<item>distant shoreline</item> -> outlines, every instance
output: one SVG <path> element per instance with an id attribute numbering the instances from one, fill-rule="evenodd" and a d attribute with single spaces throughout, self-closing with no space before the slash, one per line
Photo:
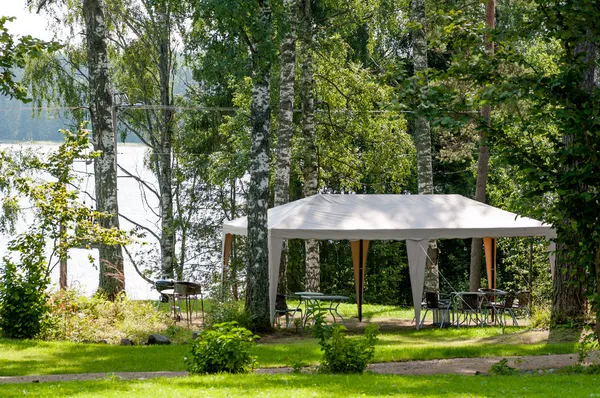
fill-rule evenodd
<path id="1" fill-rule="evenodd" d="M 59 145 L 64 141 L 24 141 L 8 140 L 6 141 L 0 141 L 0 145 L 45 145 L 49 146 L 54 145 Z M 147 147 L 143 144 L 138 142 L 127 142 L 123 143 L 118 141 L 117 146 L 134 146 Z"/>

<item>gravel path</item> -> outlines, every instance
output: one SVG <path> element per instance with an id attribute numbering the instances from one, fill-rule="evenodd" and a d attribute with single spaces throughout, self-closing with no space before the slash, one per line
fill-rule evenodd
<path id="1" fill-rule="evenodd" d="M 499 362 L 504 357 L 488 357 L 486 358 L 461 358 L 437 360 L 397 362 L 371 364 L 368 369 L 375 374 L 419 375 L 452 374 L 474 375 L 487 373 L 492 364 Z M 30 383 L 81 380 L 96 380 L 114 377 L 122 379 L 131 379 L 142 380 L 160 377 L 181 377 L 186 376 L 188 372 L 116 372 L 111 374 L 103 373 L 70 374 L 58 375 L 30 376 L 8 376 L 0 377 L 0 384 L 11 383 Z M 514 357 L 506 357 L 508 366 L 523 370 L 556 369 L 577 364 L 578 354 L 562 354 L 560 355 L 522 356 Z M 260 374 L 273 374 L 290 373 L 292 368 L 262 368 L 255 371 Z M 591 353 L 588 359 L 589 363 L 600 363 L 600 350 Z"/>

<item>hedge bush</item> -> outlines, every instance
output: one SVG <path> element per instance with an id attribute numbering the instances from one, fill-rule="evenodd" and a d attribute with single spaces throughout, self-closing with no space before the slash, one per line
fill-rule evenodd
<path id="1" fill-rule="evenodd" d="M 323 359 L 319 367 L 319 371 L 323 373 L 363 373 L 367 366 L 374 356 L 374 348 L 379 333 L 377 325 L 371 324 L 365 328 L 364 336 L 357 338 L 348 338 L 346 335 L 347 328 L 339 324 L 328 325 L 324 322 L 322 313 L 316 316 L 314 334 L 319 340 L 319 344 L 323 352 Z"/>
<path id="2" fill-rule="evenodd" d="M 246 328 L 241 327 L 235 322 L 227 322 L 214 325 L 212 328 L 205 330 L 199 334 L 198 338 L 191 343 L 189 354 L 184 360 L 191 374 L 236 373 L 244 373 L 250 371 L 256 365 L 256 358 L 250 354 L 250 350 L 255 341 L 258 337 Z"/>

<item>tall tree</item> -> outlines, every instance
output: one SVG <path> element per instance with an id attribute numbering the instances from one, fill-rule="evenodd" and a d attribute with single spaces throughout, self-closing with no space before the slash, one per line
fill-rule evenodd
<path id="1" fill-rule="evenodd" d="M 177 262 L 175 251 L 175 229 L 173 213 L 172 151 L 173 145 L 173 109 L 172 82 L 171 78 L 173 58 L 171 52 L 171 31 L 172 25 L 170 9 L 171 1 L 162 1 L 157 3 L 156 10 L 158 24 L 157 28 L 158 38 L 158 65 L 160 100 L 162 116 L 160 126 L 161 132 L 158 147 L 153 148 L 154 155 L 157 159 L 158 166 L 156 173 L 158 177 L 160 194 L 161 238 L 160 242 L 161 250 L 161 269 L 164 276 L 173 277 Z M 181 272 L 178 277 L 182 277 Z"/>
<path id="2" fill-rule="evenodd" d="M 293 118 L 296 50 L 297 0 L 284 0 L 285 15 L 288 29 L 282 41 L 280 56 L 280 91 L 278 136 L 276 156 L 276 167 L 274 187 L 274 205 L 278 206 L 288 203 L 289 197 L 291 148 L 293 133 Z M 279 275 L 278 293 L 285 295 L 287 291 L 286 277 L 287 261 L 287 239 L 283 245 Z"/>
<path id="3" fill-rule="evenodd" d="M 302 61 L 301 84 L 302 110 L 302 131 L 303 153 L 304 196 L 308 197 L 317 193 L 318 183 L 318 172 L 316 138 L 314 95 L 313 39 L 311 8 L 311 0 L 304 0 L 302 16 L 302 34 L 301 47 Z M 320 275 L 319 242 L 313 239 L 305 240 L 306 266 L 306 290 L 316 292 L 320 291 Z"/>
<path id="4" fill-rule="evenodd" d="M 572 258 L 578 242 L 581 238 L 578 233 L 573 233 L 567 239 L 563 237 L 557 246 L 556 269 L 554 276 L 552 303 L 552 320 L 558 324 L 566 323 L 572 320 L 581 320 L 584 314 L 584 291 L 585 287 L 581 281 L 581 275 L 585 273 L 585 269 Z M 572 64 L 580 69 L 579 87 L 588 99 L 592 97 L 597 86 L 595 81 L 596 75 L 598 53 L 597 34 L 588 26 L 584 33 L 571 49 L 567 43 L 566 50 L 573 53 L 569 58 Z M 593 259 L 596 282 L 595 291 L 596 300 L 595 305 L 598 311 L 598 299 L 600 295 L 600 245 L 597 245 Z M 578 138 L 572 133 L 564 132 L 562 139 L 564 147 L 569 151 L 581 143 L 574 142 Z M 571 183 L 571 190 L 578 192 L 586 192 L 590 187 L 581 182 Z M 564 165 L 564 171 L 567 175 L 580 166 L 578 160 Z M 566 225 L 572 224 L 574 220 L 570 218 L 566 218 L 561 222 Z M 596 335 L 600 340 L 600 326 L 596 323 Z M 568 196 L 567 191 L 561 196 Z M 589 138 L 585 138 L 589 143 Z"/>
<path id="5" fill-rule="evenodd" d="M 94 162 L 96 206 L 98 211 L 112 215 L 100 221 L 103 228 L 119 228 L 117 188 L 116 149 L 116 139 L 112 121 L 112 99 L 109 75 L 109 64 L 107 48 L 107 36 L 103 0 L 83 0 L 83 13 L 85 29 L 89 76 L 90 111 L 94 149 L 102 153 Z M 109 298 L 113 298 L 125 288 L 122 249 L 120 245 L 107 245 L 102 243 L 99 245 L 100 275 L 99 290 L 105 293 Z"/>
<path id="6" fill-rule="evenodd" d="M 248 195 L 248 236 L 249 258 L 247 277 L 248 288 L 247 295 L 247 307 L 253 315 L 255 328 L 259 330 L 267 330 L 271 327 L 270 322 L 268 259 L 268 233 L 267 214 L 269 198 L 269 154 L 270 120 L 271 113 L 269 84 L 271 63 L 270 59 L 271 11 L 269 1 L 258 0 L 258 11 L 257 23 L 258 27 L 255 31 L 249 46 L 252 52 L 253 80 L 251 111 L 252 130 L 251 135 L 250 181 Z"/>
<path id="7" fill-rule="evenodd" d="M 414 122 L 414 134 L 417 160 L 418 190 L 418 194 L 434 194 L 434 189 L 431 148 L 431 134 L 429 122 L 425 116 L 416 116 Z M 415 74 L 419 74 L 428 68 L 427 46 L 426 35 L 426 12 L 424 0 L 412 0 L 412 21 L 416 25 L 412 33 L 412 46 L 414 70 Z M 439 291 L 438 247 L 435 241 L 430 241 L 428 246 L 425 276 L 425 291 Z M 422 77 L 426 80 L 426 75 Z"/>
<path id="8" fill-rule="evenodd" d="M 481 127 L 479 141 L 479 151 L 477 165 L 476 187 L 475 200 L 484 203 L 486 200 L 486 190 L 488 175 L 489 153 L 489 147 L 487 143 L 487 130 L 490 126 L 491 120 L 491 105 L 484 105 L 481 110 L 481 115 L 485 125 Z M 482 238 L 472 238 L 470 265 L 470 291 L 476 291 L 480 288 L 481 274 L 482 252 L 483 241 Z M 489 30 L 485 37 L 485 52 L 491 58 L 494 54 L 494 44 L 489 32 L 495 28 L 496 0 L 488 0 L 486 4 L 486 28 Z"/>

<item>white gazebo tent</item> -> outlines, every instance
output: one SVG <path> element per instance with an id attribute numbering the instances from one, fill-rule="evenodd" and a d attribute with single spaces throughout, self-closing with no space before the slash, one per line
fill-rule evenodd
<path id="1" fill-rule="evenodd" d="M 416 319 L 420 317 L 420 305 L 423 294 L 427 243 L 433 239 L 447 239 L 484 238 L 488 265 L 488 278 L 490 278 L 490 263 L 495 261 L 495 237 L 508 237 L 541 236 L 549 239 L 556 236 L 552 226 L 530 218 L 524 217 L 457 195 L 363 195 L 319 194 L 273 208 L 268 210 L 270 308 L 272 318 L 274 315 L 279 271 L 283 239 L 351 240 L 359 319 L 362 319 L 362 302 L 368 242 L 372 240 L 406 240 L 410 276 Z M 247 235 L 247 217 L 243 217 L 223 223 L 223 262 L 227 265 L 231 247 L 232 235 Z"/>

